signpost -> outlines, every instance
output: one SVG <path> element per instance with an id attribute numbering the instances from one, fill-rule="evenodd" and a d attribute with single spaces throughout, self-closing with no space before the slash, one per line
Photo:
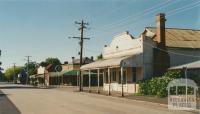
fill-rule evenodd
<path id="1" fill-rule="evenodd" d="M 55 68 L 55 70 L 57 73 L 58 78 L 58 82 L 59 82 L 59 74 L 62 70 L 62 66 L 61 65 L 57 65 Z M 63 75 L 62 77 L 62 85 L 63 83 Z M 58 83 L 58 84 L 59 84 L 60 83 Z"/>

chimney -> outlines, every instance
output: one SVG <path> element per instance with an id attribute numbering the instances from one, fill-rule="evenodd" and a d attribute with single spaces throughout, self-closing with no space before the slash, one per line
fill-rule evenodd
<path id="1" fill-rule="evenodd" d="M 165 15 L 164 13 L 160 13 L 156 15 L 156 22 L 157 26 L 156 31 L 156 41 L 158 42 L 157 47 L 158 48 L 154 48 L 153 55 L 154 55 L 153 64 L 154 75 L 157 76 L 163 75 L 167 70 L 170 66 L 170 57 L 167 51 L 166 45 L 165 28 L 165 24 L 166 18 L 165 20 Z M 160 50 L 161 49 L 163 50 Z"/>
<path id="2" fill-rule="evenodd" d="M 94 59 L 94 57 L 92 55 L 91 58 L 92 62 Z"/>
<path id="3" fill-rule="evenodd" d="M 65 61 L 64 64 L 68 64 L 68 61 Z"/>
<path id="4" fill-rule="evenodd" d="M 165 23 L 166 19 L 165 18 L 165 14 L 164 13 L 160 13 L 156 15 L 156 23 L 157 27 L 156 30 L 157 28 L 156 33 L 156 41 L 162 45 L 163 46 L 165 46 Z"/>
<path id="5" fill-rule="evenodd" d="M 72 63 L 74 64 L 75 57 L 72 57 Z"/>

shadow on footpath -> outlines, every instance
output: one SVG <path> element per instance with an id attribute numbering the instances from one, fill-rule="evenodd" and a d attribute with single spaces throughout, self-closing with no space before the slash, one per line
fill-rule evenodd
<path id="1" fill-rule="evenodd" d="M 13 84 L 8 85 L 4 84 L 5 85 L 1 84 L 0 85 L 0 89 L 52 89 L 56 87 L 42 87 L 34 86 L 20 85 L 11 85 Z"/>
<path id="2" fill-rule="evenodd" d="M 7 97 L 9 95 L 5 94 L 0 90 L 0 114 L 21 114 L 21 113 L 17 107 L 11 102 L 13 101 L 9 101 L 11 100 Z"/>

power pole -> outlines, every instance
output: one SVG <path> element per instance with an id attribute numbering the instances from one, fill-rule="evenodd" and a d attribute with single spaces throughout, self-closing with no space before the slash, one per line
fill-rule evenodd
<path id="1" fill-rule="evenodd" d="M 15 70 L 16 66 L 16 63 L 13 63 L 13 67 L 14 73 L 13 82 L 15 83 L 16 78 L 16 74 Z"/>
<path id="2" fill-rule="evenodd" d="M 80 40 L 79 44 L 80 42 L 80 68 L 82 65 L 82 60 L 83 56 L 82 58 L 83 54 L 83 42 L 84 40 L 88 40 L 91 38 L 86 38 L 82 37 L 85 35 L 83 35 L 84 33 L 84 29 L 88 28 L 85 26 L 90 24 L 86 23 L 82 20 L 81 22 L 76 22 L 74 23 L 80 25 L 80 27 L 81 28 L 77 29 L 81 31 L 81 36 L 79 37 L 68 37 L 71 38 L 79 39 Z M 80 91 L 84 90 L 82 88 L 82 75 L 81 77 L 82 74 L 80 69 L 79 78 L 79 91 Z"/>
<path id="3" fill-rule="evenodd" d="M 0 49 L 0 58 L 1 56 L 2 51 Z M 2 62 L 0 60 L 0 66 L 2 65 Z M 0 67 L 0 72 L 2 69 L 1 67 Z"/>
<path id="4" fill-rule="evenodd" d="M 32 56 L 24 56 L 27 57 L 27 73 L 26 82 L 26 86 L 28 84 L 29 74 L 28 70 L 29 72 L 29 67 L 30 57 Z"/>

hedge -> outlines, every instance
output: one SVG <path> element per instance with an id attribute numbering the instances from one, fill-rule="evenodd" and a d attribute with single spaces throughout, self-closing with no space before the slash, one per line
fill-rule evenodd
<path id="1" fill-rule="evenodd" d="M 142 95 L 156 96 L 161 97 L 166 97 L 167 95 L 167 89 L 166 89 L 169 82 L 174 79 L 177 78 L 181 78 L 180 72 L 174 72 L 170 71 L 166 73 L 162 76 L 158 77 L 154 77 L 150 79 L 142 80 L 144 81 L 139 82 L 139 93 Z"/>

